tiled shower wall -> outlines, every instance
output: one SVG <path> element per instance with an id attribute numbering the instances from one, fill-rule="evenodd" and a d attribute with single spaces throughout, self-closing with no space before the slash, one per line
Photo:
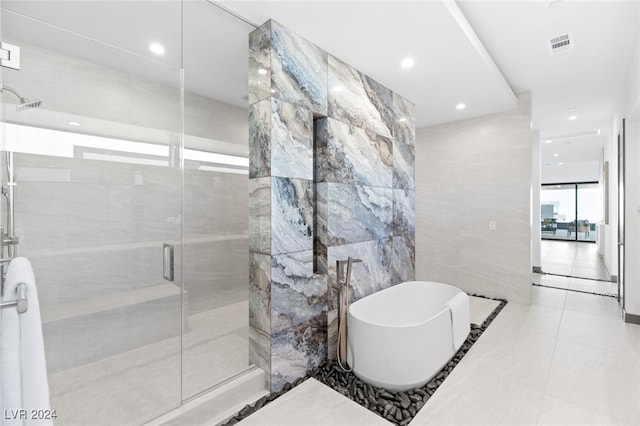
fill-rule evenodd
<path id="1" fill-rule="evenodd" d="M 354 257 L 364 261 L 354 265 L 352 279 L 355 300 L 398 283 L 414 279 L 415 269 L 414 105 L 410 102 L 274 21 L 268 21 L 250 35 L 249 115 L 250 129 L 249 233 L 250 239 L 250 352 L 253 362 L 265 370 L 270 378 L 270 390 L 275 391 L 335 354 L 337 293 L 333 288 L 336 284 L 336 261 Z"/>

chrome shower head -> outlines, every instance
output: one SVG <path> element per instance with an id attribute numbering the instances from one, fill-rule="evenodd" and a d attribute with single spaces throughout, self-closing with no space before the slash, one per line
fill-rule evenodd
<path id="1" fill-rule="evenodd" d="M 10 87 L 5 86 L 0 83 L 0 92 L 5 91 L 5 90 L 13 94 L 19 98 L 20 102 L 21 103 L 16 106 L 17 112 L 21 112 L 26 110 L 40 107 L 42 102 L 41 100 L 34 100 L 30 101 L 30 100 L 26 98 L 21 96 L 16 90 Z"/>
<path id="2" fill-rule="evenodd" d="M 35 100 L 29 101 L 29 100 L 25 98 L 21 98 L 20 102 L 21 102 L 16 108 L 18 112 L 21 112 L 29 109 L 36 108 L 40 107 L 40 106 L 42 102 L 41 100 Z"/>

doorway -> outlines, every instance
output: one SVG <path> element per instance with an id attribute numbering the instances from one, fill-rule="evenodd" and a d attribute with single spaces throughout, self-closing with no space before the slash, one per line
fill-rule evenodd
<path id="1" fill-rule="evenodd" d="M 597 224 L 602 221 L 602 200 L 599 182 L 582 182 L 577 183 L 543 184 L 541 190 L 541 231 L 542 239 L 555 240 L 588 242 L 595 243 L 597 239 Z"/>
<path id="2" fill-rule="evenodd" d="M 583 278 L 609 282 L 611 277 L 602 255 L 600 244 L 594 244 L 600 239 L 598 225 L 603 221 L 603 212 L 602 191 L 599 182 L 573 182 L 569 183 L 542 184 L 540 196 L 541 226 L 541 266 L 544 273 L 568 277 Z M 600 289 L 599 293 L 608 293 L 612 290 L 608 286 Z"/>

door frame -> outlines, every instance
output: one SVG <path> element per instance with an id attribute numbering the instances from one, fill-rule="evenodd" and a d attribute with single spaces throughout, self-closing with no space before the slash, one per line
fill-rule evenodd
<path id="1" fill-rule="evenodd" d="M 625 310 L 625 252 L 624 248 L 625 234 L 625 198 L 624 194 L 625 188 L 625 129 L 626 119 L 623 119 L 621 128 L 617 137 L 618 183 L 617 181 L 618 199 L 618 215 L 617 238 L 618 270 L 618 292 L 617 299 L 622 309 L 624 316 Z"/>

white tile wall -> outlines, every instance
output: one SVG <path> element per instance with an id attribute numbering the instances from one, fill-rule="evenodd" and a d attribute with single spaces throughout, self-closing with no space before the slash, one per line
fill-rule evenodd
<path id="1" fill-rule="evenodd" d="M 466 291 L 523 303 L 530 303 L 530 183 L 531 175 L 530 94 L 524 93 L 519 96 L 518 109 L 484 117 L 419 129 L 416 136 L 416 179 L 416 279 L 439 281 L 458 286 Z M 496 231 L 489 231 L 489 221 L 496 221 Z"/>

